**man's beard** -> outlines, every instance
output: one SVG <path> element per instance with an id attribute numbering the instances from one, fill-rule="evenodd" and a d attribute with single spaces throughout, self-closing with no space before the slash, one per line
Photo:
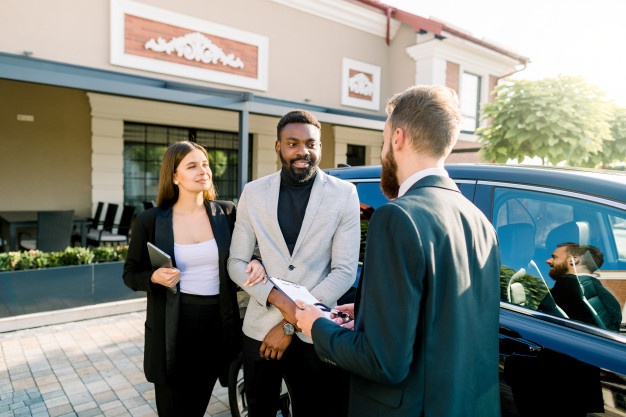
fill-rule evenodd
<path id="1" fill-rule="evenodd" d="M 400 186 L 397 177 L 397 171 L 398 169 L 393 150 L 390 143 L 389 151 L 386 156 L 382 160 L 382 169 L 380 186 L 385 196 L 389 199 L 393 199 L 397 198 Z"/>
<path id="2" fill-rule="evenodd" d="M 549 276 L 555 280 L 568 273 L 568 268 L 566 262 L 563 262 L 559 263 L 554 263 L 552 267 L 550 268 L 549 272 Z"/>
<path id="3" fill-rule="evenodd" d="M 319 163 L 319 160 L 312 160 L 309 156 L 302 158 L 293 159 L 288 163 L 283 157 L 282 153 L 279 151 L 279 156 L 284 169 L 294 181 L 301 182 L 305 182 L 309 180 L 316 173 L 316 169 Z M 309 166 L 305 169 L 294 168 L 293 163 L 297 161 L 301 161 L 305 160 L 309 162 Z"/>

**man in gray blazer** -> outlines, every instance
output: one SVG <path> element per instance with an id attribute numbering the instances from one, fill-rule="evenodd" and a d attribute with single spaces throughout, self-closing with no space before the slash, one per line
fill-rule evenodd
<path id="1" fill-rule="evenodd" d="M 244 341 L 243 346 L 245 387 L 250 417 L 269 416 L 275 417 L 282 376 L 290 388 L 293 416 L 346 416 L 348 400 L 343 396 L 332 395 L 331 386 L 347 386 L 349 374 L 339 368 L 321 361 L 316 354 L 310 338 L 294 331 L 296 305 L 268 281 L 254 285 L 248 281 L 247 265 L 257 247 L 268 275 L 296 283 L 305 287 L 325 305 L 332 306 L 350 288 L 356 277 L 360 237 L 360 209 L 356 189 L 351 183 L 328 176 L 318 168 L 321 155 L 321 126 L 312 114 L 297 109 L 282 117 L 278 124 L 275 150 L 282 163 L 281 171 L 248 183 L 244 188 L 237 207 L 237 218 L 232 238 L 228 266 L 231 279 L 251 296 L 243 322 Z"/>
<path id="2" fill-rule="evenodd" d="M 364 272 L 359 284 L 355 305 L 337 306 L 339 310 L 349 313 L 356 320 L 340 325 L 323 317 L 317 307 L 298 303 L 297 324 L 305 334 L 312 335 L 316 351 L 321 357 L 351 372 L 349 416 L 407 417 L 496 417 L 500 415 L 498 370 L 499 282 L 500 255 L 495 231 L 485 216 L 463 196 L 444 168 L 444 161 L 456 142 L 461 121 L 458 100 L 453 90 L 440 86 L 415 86 L 391 98 L 387 106 L 388 117 L 383 133 L 381 189 L 391 201 L 376 209 L 369 223 L 364 262 Z"/>

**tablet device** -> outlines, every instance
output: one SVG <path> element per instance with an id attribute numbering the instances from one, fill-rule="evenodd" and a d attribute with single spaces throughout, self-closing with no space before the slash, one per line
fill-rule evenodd
<path id="1" fill-rule="evenodd" d="M 152 267 L 156 269 L 163 267 L 173 267 L 172 261 L 170 255 L 169 255 L 150 242 L 147 242 L 147 246 Z M 173 293 L 176 294 L 177 290 L 176 286 L 167 288 Z"/>

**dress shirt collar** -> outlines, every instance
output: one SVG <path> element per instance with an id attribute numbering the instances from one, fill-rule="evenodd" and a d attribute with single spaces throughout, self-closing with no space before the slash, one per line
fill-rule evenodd
<path id="1" fill-rule="evenodd" d="M 439 168 L 428 168 L 417 172 L 413 174 L 404 181 L 400 186 L 398 194 L 398 197 L 400 197 L 406 193 L 411 186 L 421 179 L 427 176 L 434 175 L 438 176 L 449 177 L 449 175 L 445 169 Z"/>

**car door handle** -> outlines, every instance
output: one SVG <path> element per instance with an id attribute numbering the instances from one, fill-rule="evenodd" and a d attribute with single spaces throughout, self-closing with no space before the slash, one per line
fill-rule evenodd
<path id="1" fill-rule="evenodd" d="M 542 349 L 542 346 L 536 344 L 522 338 L 499 334 L 499 348 L 500 354 L 508 356 L 516 354 L 518 355 L 537 356 Z"/>

